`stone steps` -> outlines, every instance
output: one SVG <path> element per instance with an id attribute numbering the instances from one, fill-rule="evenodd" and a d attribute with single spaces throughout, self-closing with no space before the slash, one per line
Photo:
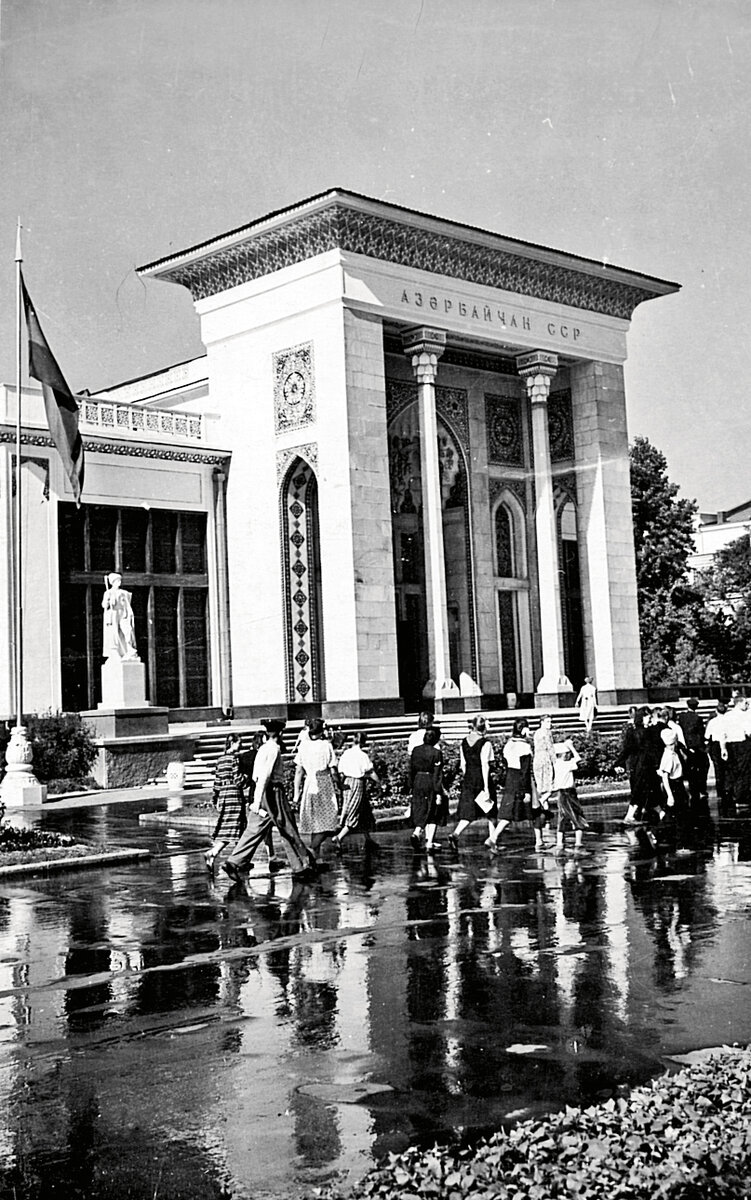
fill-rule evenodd
<path id="1" fill-rule="evenodd" d="M 185 764 L 185 777 L 184 786 L 186 790 L 206 789 L 211 787 L 216 761 L 222 751 L 227 734 L 232 731 L 247 739 L 261 727 L 256 723 L 244 723 L 236 721 L 230 725 L 197 733 L 195 758 Z M 332 728 L 345 732 L 367 729 L 369 740 L 373 743 L 396 739 L 406 739 L 416 726 L 416 716 L 411 714 L 405 717 L 364 720 L 344 720 L 332 724 Z M 503 710 L 482 714 L 488 722 L 490 734 L 507 737 L 517 716 L 528 716 L 534 729 L 540 714 L 534 710 Z M 593 727 L 597 733 L 606 734 L 620 733 L 626 720 L 627 706 L 621 706 L 599 710 Z M 577 709 L 567 708 L 553 713 L 554 735 L 559 739 L 583 731 Z M 442 716 L 439 721 L 444 739 L 449 742 L 459 741 L 466 732 L 468 718 L 474 714 L 456 713 Z M 289 721 L 284 738 L 288 746 L 293 746 L 303 723 L 299 721 Z M 707 703 L 699 708 L 705 718 L 714 707 Z"/>

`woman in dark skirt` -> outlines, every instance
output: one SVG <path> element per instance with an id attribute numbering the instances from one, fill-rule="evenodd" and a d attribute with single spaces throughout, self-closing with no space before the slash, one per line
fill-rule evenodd
<path id="1" fill-rule="evenodd" d="M 474 717 L 469 722 L 469 731 L 460 748 L 461 790 L 457 813 L 457 824 L 452 835 L 447 840 L 453 851 L 459 850 L 458 838 L 473 821 L 487 819 L 489 824 L 489 837 L 486 842 L 490 846 L 497 813 L 495 786 L 492 774 L 494 755 L 492 745 L 485 735 L 487 726 L 484 717 Z"/>
<path id="2" fill-rule="evenodd" d="M 229 734 L 226 739 L 224 751 L 216 763 L 213 787 L 213 804 L 219 815 L 213 833 L 212 847 L 205 855 L 205 861 L 208 871 L 213 873 L 215 859 L 229 842 L 235 843 L 241 837 L 246 825 L 246 808 L 243 788 L 244 776 L 240 764 L 241 738 L 235 734 Z"/>
<path id="3" fill-rule="evenodd" d="M 616 769 L 628 770 L 630 789 L 630 802 L 623 821 L 628 824 L 654 820 L 661 805 L 661 791 L 657 772 L 661 754 L 652 731 L 645 723 L 650 714 L 650 709 L 643 708 L 636 711 L 632 722 L 625 730 L 621 750 L 616 761 Z"/>
<path id="4" fill-rule="evenodd" d="M 425 848 L 429 853 L 441 847 L 435 841 L 436 826 L 446 822 L 446 807 L 443 786 L 443 757 L 436 745 L 440 739 L 440 731 L 436 725 L 426 729 L 423 745 L 417 745 L 412 752 L 410 762 L 412 785 L 411 817 L 413 832 L 410 839 L 414 848 L 421 847 L 423 829 L 425 836 Z"/>
<path id="5" fill-rule="evenodd" d="M 503 755 L 506 766 L 506 775 L 503 794 L 498 811 L 499 822 L 491 836 L 491 851 L 497 852 L 499 838 L 507 827 L 513 823 L 531 822 L 534 829 L 536 848 L 542 848 L 542 830 L 546 815 L 542 808 L 536 809 L 537 815 L 533 815 L 532 802 L 532 749 L 529 739 L 529 726 L 526 718 L 518 718 L 514 723 L 511 736 L 503 747 Z"/>

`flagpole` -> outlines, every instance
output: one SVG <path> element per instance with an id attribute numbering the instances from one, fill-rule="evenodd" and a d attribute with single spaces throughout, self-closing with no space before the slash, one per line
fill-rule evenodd
<path id="1" fill-rule="evenodd" d="M 23 331 L 22 316 L 22 276 L 21 221 L 18 217 L 15 261 L 16 265 L 16 438 L 15 461 L 15 538 L 14 542 L 15 568 L 16 633 L 15 642 L 15 674 L 16 726 L 23 727 L 23 599 L 21 574 L 22 552 L 22 475 L 21 468 L 22 346 Z"/>
<path id="2" fill-rule="evenodd" d="M 17 228 L 16 250 L 17 328 L 16 385 L 15 506 L 14 558 L 15 608 L 15 683 L 16 723 L 5 751 L 6 769 L 0 788 L 0 800 L 6 808 L 39 805 L 46 799 L 47 788 L 36 779 L 33 769 L 33 749 L 23 723 L 23 599 L 22 576 L 22 480 L 21 457 L 22 400 L 23 314 L 21 224 L 19 216 Z"/>

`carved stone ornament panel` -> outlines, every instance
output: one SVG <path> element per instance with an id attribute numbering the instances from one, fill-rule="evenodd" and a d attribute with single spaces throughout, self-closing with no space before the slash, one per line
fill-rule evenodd
<path id="1" fill-rule="evenodd" d="M 485 394 L 485 405 L 488 460 L 492 463 L 516 466 L 524 466 L 524 449 L 522 431 L 521 405 L 516 397 Z"/>
<path id="2" fill-rule="evenodd" d="M 491 511 L 493 509 L 498 498 L 502 493 L 507 491 L 512 493 L 519 502 L 523 510 L 526 511 L 526 503 L 527 489 L 524 479 L 500 479 L 492 477 L 489 480 L 489 499 Z"/>
<path id="3" fill-rule="evenodd" d="M 576 476 L 575 472 L 568 472 L 564 474 L 556 475 L 553 480 L 553 485 L 554 499 L 556 507 L 567 500 L 571 500 L 577 506 L 577 495 Z"/>
<path id="4" fill-rule="evenodd" d="M 465 453 L 469 452 L 468 396 L 465 389 L 436 386 L 436 415 L 454 431 Z M 418 393 L 416 382 L 386 379 L 386 390 L 387 422 L 390 427 L 407 407 L 417 403 Z"/>
<path id="5" fill-rule="evenodd" d="M 273 354 L 274 404 L 275 431 L 276 435 L 312 424 L 316 418 L 313 349 L 312 343 L 305 343 Z"/>
<path id="6" fill-rule="evenodd" d="M 570 391 L 566 390 L 550 394 L 548 401 L 548 427 L 551 461 L 556 462 L 574 458 L 574 446 L 572 400 Z"/>
<path id="7" fill-rule="evenodd" d="M 611 278 L 605 278 L 565 266 L 431 230 L 403 221 L 355 209 L 335 198 L 325 207 L 289 220 L 281 226 L 253 234 L 249 227 L 247 240 L 213 251 L 192 262 L 164 271 L 160 277 L 186 286 L 197 301 L 337 248 L 383 261 L 518 294 L 533 297 L 629 320 L 635 307 L 655 293 Z"/>
<path id="8" fill-rule="evenodd" d="M 317 472 L 318 464 L 318 448 L 317 443 L 309 443 L 276 451 L 276 472 L 277 484 L 280 484 L 293 460 L 299 457 Z"/>

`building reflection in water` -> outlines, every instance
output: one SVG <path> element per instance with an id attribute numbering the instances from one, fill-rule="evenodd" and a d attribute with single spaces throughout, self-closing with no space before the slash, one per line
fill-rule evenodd
<path id="1" fill-rule="evenodd" d="M 5 1194 L 42 1195 L 53 1177 L 61 1195 L 126 1196 L 110 1175 L 115 1150 L 132 1195 L 155 1184 L 146 1163 L 157 1158 L 172 1180 L 183 1177 L 186 1161 L 208 1196 L 250 1181 L 261 1190 L 283 1177 L 318 1182 L 335 1170 L 364 1170 L 369 1157 L 416 1142 L 492 1128 L 508 1116 L 590 1100 L 656 1069 L 676 1024 L 662 1002 L 692 989 L 692 1019 L 702 998 L 702 958 L 726 937 L 718 915 L 747 908 L 749 883 L 738 839 L 678 860 L 662 858 L 637 841 L 631 848 L 615 837 L 592 859 L 514 854 L 488 864 L 481 855 L 467 855 L 460 869 L 417 858 L 408 874 L 348 863 L 312 890 L 277 878 L 214 891 L 195 875 L 195 855 L 168 855 L 152 862 L 146 891 L 138 872 L 61 879 L 5 888 L 0 900 L 0 1177 Z M 716 1016 L 706 1004 L 706 1029 Z"/>

